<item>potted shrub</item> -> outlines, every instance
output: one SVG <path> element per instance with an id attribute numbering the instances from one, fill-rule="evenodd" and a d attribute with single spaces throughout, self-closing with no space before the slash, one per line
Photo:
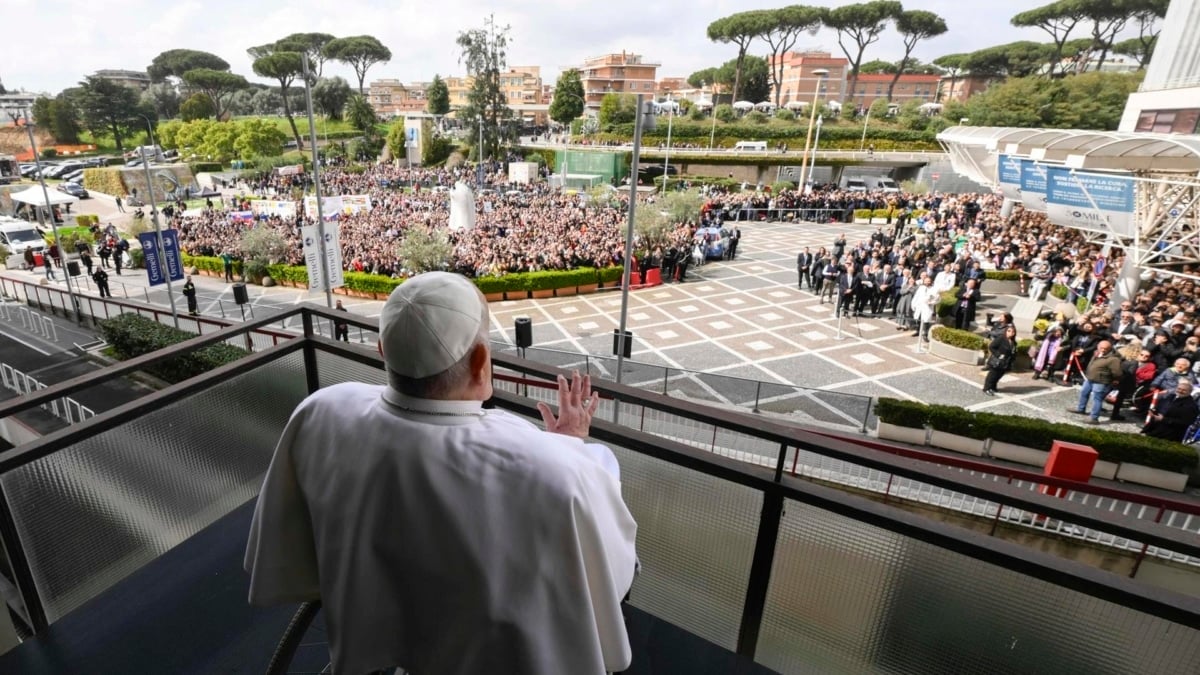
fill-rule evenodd
<path id="1" fill-rule="evenodd" d="M 930 353 L 945 359 L 972 365 L 980 365 L 988 345 L 987 339 L 973 332 L 955 329 L 944 326 L 934 326 L 931 332 Z"/>
<path id="2" fill-rule="evenodd" d="M 875 412 L 878 418 L 877 437 L 884 440 L 891 440 L 916 445 L 926 445 L 928 436 L 927 421 L 930 408 L 926 404 L 886 397 L 878 399 L 875 405 Z"/>
<path id="3" fill-rule="evenodd" d="M 551 298 L 555 296 L 555 291 L 556 273 L 549 271 L 536 271 L 527 273 L 527 288 L 532 298 L 539 299 Z"/>
<path id="4" fill-rule="evenodd" d="M 985 270 L 985 282 L 984 287 L 989 295 L 1017 295 L 1021 293 L 1021 278 L 1022 272 L 1018 270 Z"/>
<path id="5" fill-rule="evenodd" d="M 932 428 L 929 441 L 931 446 L 980 457 L 985 455 L 985 438 L 980 438 L 974 428 L 974 414 L 961 407 L 941 405 L 930 405 L 930 424 Z"/>
<path id="6" fill-rule="evenodd" d="M 619 266 L 611 266 L 598 270 L 598 278 L 601 285 L 606 288 L 620 287 L 621 280 L 623 273 L 623 267 Z"/>
<path id="7" fill-rule="evenodd" d="M 504 300 L 505 292 L 505 280 L 501 277 L 485 276 L 475 278 L 474 282 L 484 295 L 488 302 L 494 302 Z"/>
<path id="8" fill-rule="evenodd" d="M 1056 435 L 1053 423 L 1040 420 L 981 412 L 976 414 L 976 427 L 991 440 L 987 447 L 988 456 L 994 458 L 1036 467 L 1044 467 L 1048 456 L 1048 450 Z"/>
<path id="9" fill-rule="evenodd" d="M 583 267 L 576 270 L 579 274 L 577 281 L 577 293 L 581 294 L 592 293 L 598 289 L 599 285 L 599 278 L 597 269 L 589 267 Z"/>
<path id="10" fill-rule="evenodd" d="M 504 293 L 506 300 L 528 299 L 530 297 L 527 282 L 527 277 L 528 273 L 512 273 L 501 277 L 505 283 Z"/>

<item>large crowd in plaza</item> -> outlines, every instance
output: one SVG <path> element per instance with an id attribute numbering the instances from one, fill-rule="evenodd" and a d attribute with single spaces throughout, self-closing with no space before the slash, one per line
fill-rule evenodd
<path id="1" fill-rule="evenodd" d="M 676 223 L 664 246 L 639 262 L 641 267 L 661 267 L 667 281 L 687 273 L 679 269 L 701 227 L 735 228 L 738 220 L 793 220 L 841 222 L 856 209 L 890 209 L 895 216 L 880 220 L 871 236 L 855 240 L 841 236 L 827 246 L 798 253 L 799 284 L 829 302 L 836 315 L 890 317 L 898 330 L 929 331 L 941 294 L 955 290 L 954 326 L 985 329 L 991 342 L 984 392 L 995 396 L 1000 378 L 1013 367 L 1017 334 L 1004 328 L 1012 319 L 1004 316 L 993 326 L 978 326 L 975 309 L 988 288 L 986 270 L 1019 270 L 1029 297 L 1045 299 L 1052 286 L 1066 287 L 1069 294 L 1035 337 L 1033 377 L 1065 384 L 1085 383 L 1076 411 L 1096 422 L 1107 397 L 1110 419 L 1123 420 L 1122 408 L 1134 407 L 1151 432 L 1175 438 L 1196 418 L 1195 398 L 1175 396 L 1195 383 L 1200 366 L 1200 334 L 1194 266 L 1178 277 L 1144 274 L 1138 296 L 1119 305 L 1109 302 L 1124 255 L 1118 248 L 1108 252 L 1102 275 L 1095 276 L 1096 260 L 1105 253 L 1079 231 L 1054 225 L 1043 214 L 1018 208 L 1004 215 L 1001 198 L 991 195 L 860 193 L 826 185 L 807 194 L 791 191 L 705 189 L 706 203 L 697 222 Z M 471 276 L 623 264 L 626 203 L 623 189 L 607 205 L 589 203 L 584 194 L 565 192 L 541 182 L 522 185 L 508 184 L 502 163 L 485 166 L 484 181 L 491 188 L 478 193 L 475 227 L 451 231 L 448 189 L 458 181 L 476 182 L 475 168 L 429 169 L 377 166 L 358 173 L 331 166 L 322 174 L 324 195 L 368 194 L 373 209 L 339 217 L 340 233 L 346 269 L 392 276 L 411 275 L 398 254 L 399 243 L 414 227 L 445 231 L 453 247 L 450 269 Z M 247 223 L 231 220 L 229 212 L 254 197 L 287 199 L 304 186 L 304 177 L 265 175 L 236 185 L 233 205 L 176 215 L 183 248 L 200 255 L 236 252 Z M 301 214 L 294 220 L 266 216 L 256 224 L 276 229 L 289 243 L 289 264 L 303 261 L 298 227 L 313 220 Z M 1176 408 L 1174 424 L 1154 419 L 1151 406 Z M 1090 309 L 1077 314 L 1071 301 L 1090 296 Z"/>

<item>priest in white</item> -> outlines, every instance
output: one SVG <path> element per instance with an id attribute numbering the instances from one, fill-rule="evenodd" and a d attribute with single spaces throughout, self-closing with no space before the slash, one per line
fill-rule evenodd
<path id="1" fill-rule="evenodd" d="M 359 673 L 398 665 L 415 674 L 523 673 L 530 674 L 600 673 L 628 668 L 632 656 L 619 604 L 634 579 L 636 525 L 621 497 L 618 464 L 609 448 L 585 441 L 598 403 L 587 377 L 559 378 L 559 410 L 539 403 L 546 431 L 513 414 L 480 407 L 492 394 L 487 302 L 468 279 L 441 272 L 419 275 L 399 286 L 387 300 L 380 319 L 380 346 L 388 372 L 388 386 L 344 383 L 317 391 L 298 406 L 284 432 L 266 476 L 252 524 L 244 567 L 251 573 L 250 601 L 258 605 L 320 599 L 325 609 L 334 673 Z"/>

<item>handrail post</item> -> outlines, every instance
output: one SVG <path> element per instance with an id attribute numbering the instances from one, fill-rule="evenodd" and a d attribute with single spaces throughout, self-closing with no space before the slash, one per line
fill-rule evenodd
<path id="1" fill-rule="evenodd" d="M 759 406 L 762 382 L 760 380 L 756 382 L 756 389 L 754 405 L 752 410 L 755 414 L 760 412 Z"/>
<path id="2" fill-rule="evenodd" d="M 747 659 L 753 660 L 761 627 L 783 510 L 784 500 L 782 494 L 772 491 L 763 493 L 763 504 L 743 609 L 736 648 L 737 654 Z"/>
<path id="3" fill-rule="evenodd" d="M 0 538 L 19 593 L 25 608 L 25 616 L 35 634 L 46 631 L 49 625 L 45 610 L 35 584 L 28 559 L 25 554 L 7 496 L 0 484 Z"/>
<path id="4" fill-rule="evenodd" d="M 316 350 L 312 343 L 313 331 L 313 316 L 307 309 L 302 310 L 303 334 L 306 342 L 303 349 L 306 380 L 309 394 L 315 393 L 320 387 Z"/>

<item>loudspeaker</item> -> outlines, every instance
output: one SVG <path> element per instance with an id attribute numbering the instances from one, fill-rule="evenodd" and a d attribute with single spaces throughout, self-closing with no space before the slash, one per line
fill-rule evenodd
<path id="1" fill-rule="evenodd" d="M 249 300 L 248 296 L 248 292 L 244 283 L 235 283 L 233 286 L 234 297 L 236 304 L 241 305 L 247 304 Z"/>
<path id="2" fill-rule="evenodd" d="M 530 318 L 526 317 L 517 317 L 514 321 L 516 347 L 523 348 L 527 348 L 532 346 L 532 323 Z"/>
<path id="3" fill-rule="evenodd" d="M 624 340 L 619 329 L 613 329 L 613 352 L 614 356 L 623 353 L 624 358 L 631 358 L 633 336 L 631 331 L 624 331 Z"/>
<path id="4" fill-rule="evenodd" d="M 69 276 L 72 277 L 80 276 L 81 273 L 79 263 L 73 260 L 69 260 L 71 261 L 67 261 L 67 271 Z"/>

